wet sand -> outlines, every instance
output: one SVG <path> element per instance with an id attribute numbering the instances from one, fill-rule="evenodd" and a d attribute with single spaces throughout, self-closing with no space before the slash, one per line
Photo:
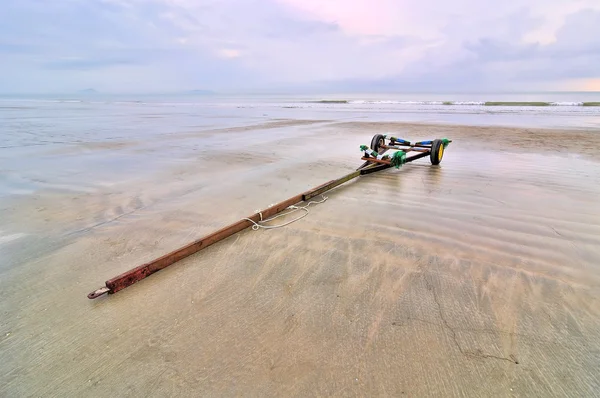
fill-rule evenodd
<path id="1" fill-rule="evenodd" d="M 476 396 L 594 396 L 600 389 L 600 167 L 595 154 L 600 145 L 599 132 L 320 121 L 277 121 L 257 126 L 165 136 L 153 149 L 136 142 L 111 143 L 109 148 L 86 148 L 152 156 L 162 146 L 191 145 L 195 140 L 221 136 L 144 177 L 129 178 L 125 169 L 116 184 L 80 192 L 49 190 L 2 202 L 0 236 L 0 358 L 0 396 Z M 349 172 L 360 164 L 358 147 L 380 131 L 412 140 L 446 136 L 454 139 L 439 167 L 430 166 L 428 159 L 364 177 L 326 194 L 328 201 L 312 207 L 309 216 L 282 229 L 242 232 L 114 295 L 92 301 L 84 297 L 105 280 L 262 208 Z"/>

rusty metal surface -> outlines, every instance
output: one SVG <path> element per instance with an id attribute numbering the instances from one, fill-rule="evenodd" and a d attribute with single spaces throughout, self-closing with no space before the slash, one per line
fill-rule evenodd
<path id="1" fill-rule="evenodd" d="M 103 295 L 110 292 L 110 289 L 107 287 L 103 287 L 98 289 L 93 292 L 90 293 L 86 296 L 90 299 L 94 299 Z"/>
<path id="2" fill-rule="evenodd" d="M 88 294 L 88 298 L 94 299 L 107 293 L 112 294 L 117 292 L 147 277 L 152 274 L 173 264 L 207 247 L 247 228 L 253 224 L 250 221 L 243 219 L 195 241 L 181 248 L 171 252 L 150 262 L 140 265 L 105 282 L 106 286 Z M 338 179 L 330 181 L 304 193 L 295 196 L 261 211 L 262 219 L 268 218 L 286 209 L 290 206 L 319 195 L 333 188 L 361 175 L 361 171 L 355 171 Z M 258 212 L 246 218 L 258 223 L 261 219 L 261 215 Z"/>
<path id="3" fill-rule="evenodd" d="M 366 175 L 380 171 L 393 167 L 391 165 L 379 164 L 374 164 L 369 162 L 365 162 L 371 165 L 371 167 L 364 168 L 360 170 L 361 174 L 362 175 Z"/>
<path id="4" fill-rule="evenodd" d="M 207 247 L 239 232 L 253 225 L 250 221 L 243 219 L 219 230 L 154 260 L 123 273 L 107 281 L 103 287 L 88 294 L 88 298 L 94 299 L 108 293 L 113 294 L 147 277 L 152 274 L 173 264 Z M 347 182 L 359 176 L 390 168 L 390 162 L 371 158 L 361 158 L 368 162 L 381 163 L 373 167 L 363 168 L 348 174 L 342 177 L 328 182 L 303 193 L 290 198 L 266 209 L 247 218 L 256 222 L 260 222 L 262 213 L 262 219 L 268 218 L 286 209 L 290 206 L 310 199 Z M 409 162 L 429 155 L 430 150 L 405 159 Z"/>
<path id="5" fill-rule="evenodd" d="M 107 281 L 105 286 L 109 289 L 108 294 L 115 293 L 141 280 L 152 274 L 173 264 L 209 246 L 226 238 L 251 226 L 251 222 L 247 220 L 240 220 L 206 236 L 150 262 L 139 266 Z M 302 201 L 302 195 L 297 195 L 273 206 L 261 211 L 263 218 L 268 218 L 284 210 L 290 206 Z M 259 212 L 247 217 L 256 222 L 261 220 Z"/>
<path id="6" fill-rule="evenodd" d="M 391 165 L 391 163 L 389 160 L 385 160 L 374 158 L 362 157 L 361 160 L 362 160 L 373 163 L 383 164 L 387 165 Z"/>
<path id="7" fill-rule="evenodd" d="M 380 171 L 392 167 L 390 163 L 383 161 L 370 163 L 375 159 L 371 158 L 362 158 L 363 160 L 368 159 L 366 163 L 369 163 L 374 166 L 371 167 L 360 169 L 361 175 L 365 175 Z M 407 163 L 428 156 L 430 153 L 430 151 L 426 151 L 413 156 L 407 157 L 406 160 Z"/>
<path id="8" fill-rule="evenodd" d="M 361 172 L 357 170 L 342 177 L 335 180 L 330 181 L 311 190 L 306 192 L 302 196 L 304 201 L 308 200 L 323 193 L 332 189 L 361 175 Z"/>

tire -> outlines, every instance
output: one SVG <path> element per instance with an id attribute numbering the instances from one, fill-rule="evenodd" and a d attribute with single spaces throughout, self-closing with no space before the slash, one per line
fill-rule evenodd
<path id="1" fill-rule="evenodd" d="M 432 146 L 430 156 L 430 160 L 432 165 L 438 165 L 442 160 L 444 153 L 444 148 L 443 143 L 441 139 L 436 139 L 432 142 Z"/>
<path id="2" fill-rule="evenodd" d="M 370 148 L 376 152 L 379 153 L 379 149 L 381 145 L 384 145 L 385 141 L 385 140 L 384 136 L 380 134 L 377 134 L 373 136 L 371 143 Z"/>

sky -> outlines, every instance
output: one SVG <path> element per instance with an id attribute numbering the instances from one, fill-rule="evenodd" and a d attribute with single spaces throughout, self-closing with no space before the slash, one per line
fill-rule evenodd
<path id="1" fill-rule="evenodd" d="M 484 91 L 559 91 L 600 90 L 600 0 L 225 0 L 0 0 L 0 93 L 70 92 L 90 88 L 103 92 L 172 92 L 201 89 L 229 92 L 274 91 L 340 91 L 359 92 L 396 91 L 461 92 Z"/>

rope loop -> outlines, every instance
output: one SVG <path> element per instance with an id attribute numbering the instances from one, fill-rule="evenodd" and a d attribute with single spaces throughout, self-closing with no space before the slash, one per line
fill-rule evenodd
<path id="1" fill-rule="evenodd" d="M 293 205 L 287 207 L 286 210 L 292 210 L 285 213 L 279 214 L 274 216 L 267 219 L 263 219 L 262 211 L 257 211 L 260 217 L 260 221 L 256 222 L 248 218 L 242 218 L 245 220 L 249 221 L 253 224 L 252 226 L 252 230 L 257 231 L 260 229 L 271 229 L 280 228 L 286 226 L 299 220 L 305 217 L 309 214 L 309 209 L 308 209 L 311 204 L 320 204 L 325 202 L 329 198 L 321 194 L 322 200 L 316 201 L 309 201 L 305 206 L 301 206 Z M 299 210 L 306 212 L 298 217 L 282 224 L 276 225 L 263 225 L 260 223 L 267 223 L 281 217 L 283 217 L 291 214 Z M 272 205 L 268 207 L 272 207 Z"/>

